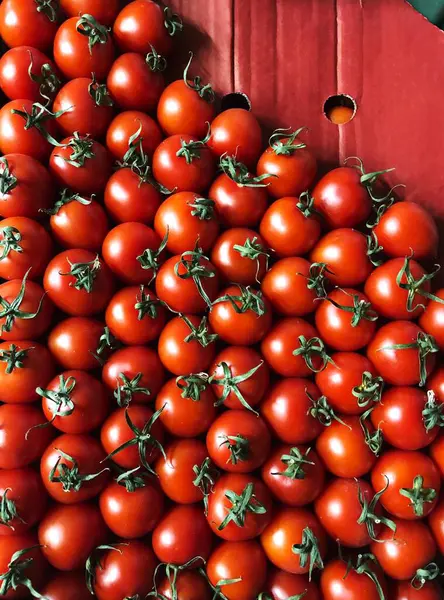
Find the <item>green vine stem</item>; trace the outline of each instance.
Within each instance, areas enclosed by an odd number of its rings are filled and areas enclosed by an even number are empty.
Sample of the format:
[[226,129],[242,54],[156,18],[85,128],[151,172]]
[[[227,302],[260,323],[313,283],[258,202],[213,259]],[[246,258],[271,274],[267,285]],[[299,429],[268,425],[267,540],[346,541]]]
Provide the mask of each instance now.
[[[180,565],[171,563],[159,563],[154,571],[153,584],[153,590],[147,594],[146,598],[154,596],[156,600],[179,600],[177,584],[177,579],[180,573],[188,569],[205,564],[205,560],[201,556],[196,556],[185,563]],[[157,581],[160,570],[164,570],[170,587],[171,596],[166,597],[158,592],[157,587]]]
[[0,248],[2,248],[2,252],[0,257],[0,261],[8,257],[11,252],[23,253],[23,249],[20,243],[22,240],[22,236],[19,230],[15,227],[9,226],[4,227],[0,228],[0,232],[2,236],[0,239]]
[[18,349],[20,348],[13,343],[9,345],[9,350],[4,348],[0,350],[0,362],[5,362],[6,364],[5,374],[11,374],[15,369],[19,369],[24,368],[24,362],[28,355],[29,351],[36,349],[33,347],[22,349]]
[[237,398],[242,406],[257,415],[259,414],[248,404],[238,386],[250,378],[261,368],[265,361],[260,361],[260,363],[245,373],[233,376],[229,365],[225,362],[221,362],[216,366],[221,368],[223,372],[223,375],[219,377],[215,373],[209,377],[209,383],[214,385],[223,386],[222,394],[215,404],[215,406],[221,406],[232,392]]
[[207,317],[203,316],[198,326],[195,326],[186,315],[180,314],[179,316],[185,323],[189,328],[191,332],[184,338],[184,342],[188,343],[192,341],[197,341],[204,349],[214,342],[219,338],[218,334],[210,333],[207,324]]
[[24,524],[26,523],[20,516],[17,510],[16,505],[14,501],[7,497],[9,492],[13,490],[10,488],[6,488],[3,493],[0,497],[0,524],[8,527],[11,531],[15,530],[12,524],[11,526],[11,521],[17,520]]
[[193,401],[199,401],[202,393],[206,390],[209,384],[209,376],[205,373],[199,373],[197,374],[191,374],[187,376],[178,376],[176,379],[176,385],[181,391],[181,398],[190,399]]
[[240,284],[235,284],[239,288],[240,294],[238,295],[226,294],[217,298],[212,304],[212,306],[224,302],[229,302],[234,310],[238,314],[243,314],[249,311],[254,312],[259,317],[263,316],[266,312],[266,308],[262,292],[254,290],[249,286],[244,286]]
[[[64,492],[78,492],[85,482],[90,482],[109,470],[109,468],[105,468],[96,473],[90,474],[81,474],[79,468],[78,462],[72,456],[57,448],[54,449],[60,454],[49,474],[49,481],[53,483],[60,483]],[[72,465],[70,466],[65,463],[61,463],[62,459],[63,459]]]
[[33,68],[34,66],[32,53],[29,49],[30,63],[28,69],[28,76],[33,82],[39,85],[39,93],[43,100],[44,100],[49,104],[52,98],[61,86],[61,81],[53,70],[51,65],[48,63],[44,63],[41,67],[39,74],[33,74]]
[[[433,294],[423,289],[423,284],[433,279],[440,269],[440,265],[435,265],[434,270],[430,273],[424,273],[417,281],[414,277],[410,268],[410,263],[413,255],[405,257],[404,263],[396,278],[396,282],[399,287],[407,292],[406,308],[408,312],[413,312],[418,308],[426,309],[424,304],[417,304],[414,306],[416,295],[419,295],[433,301],[444,304],[444,300]],[[405,278],[405,282],[403,282],[403,278]]]
[[269,266],[270,254],[265,249],[256,236],[251,239],[247,238],[243,245],[234,244],[232,249],[239,253],[241,257],[252,261],[256,261],[256,273],[255,278],[257,283],[260,283],[259,277],[259,273],[261,266],[260,257],[264,257],[264,265],[265,271],[268,271]]
[[[76,384],[76,380],[72,375],[66,378],[62,373],[59,377],[59,381],[58,390],[44,389],[40,387],[35,388],[38,395],[52,403],[54,408],[51,408],[52,416],[51,421],[32,427],[45,427],[54,421],[56,417],[66,417],[71,415],[74,411],[75,405],[72,399],[71,395],[75,388]],[[30,429],[26,435],[31,431]]]
[[135,468],[127,471],[122,472],[115,480],[118,484],[125,488],[128,493],[132,493],[146,486],[146,478],[147,474],[142,471],[139,465]]
[[78,193],[77,192],[73,192],[67,188],[65,188],[60,190],[58,198],[54,204],[50,209],[39,209],[39,211],[49,215],[56,215],[60,210],[63,206],[75,201],[85,206],[90,205],[92,201],[92,197],[90,198],[85,198]]
[[193,160],[201,158],[201,153],[202,149],[206,147],[206,143],[210,140],[210,127],[208,123],[208,132],[206,136],[203,140],[192,140],[188,142],[181,138],[180,141],[181,147],[176,153],[176,157],[183,157],[187,164],[191,164]]
[[325,299],[338,309],[351,313],[351,327],[357,327],[363,319],[364,320],[374,322],[380,317],[374,310],[370,302],[364,299],[360,298],[359,294],[352,294],[340,288],[337,288],[344,294],[352,298],[353,306],[342,305],[331,298],[327,296]]
[[383,246],[380,246],[375,233],[372,230],[371,234],[366,236],[367,249],[366,253],[368,258],[372,264],[372,265],[376,267],[381,265],[383,261],[378,257],[383,250]]
[[88,45],[90,56],[95,45],[100,44],[107,44],[109,37],[110,28],[106,27],[100,23],[90,14],[83,14],[76,23],[76,31],[80,34],[88,38]]
[[266,507],[260,502],[257,499],[254,493],[254,484],[249,482],[245,487],[241,494],[237,494],[231,490],[226,490],[225,497],[228,499],[232,506],[229,508],[226,516],[218,527],[218,531],[221,531],[227,527],[229,523],[233,523],[239,527],[244,527],[246,518],[248,513],[252,513],[258,515],[265,514],[267,511]]
[[359,485],[358,486],[358,499],[362,509],[361,514],[357,521],[358,525],[365,524],[370,538],[374,541],[378,541],[376,537],[375,525],[379,525],[382,524],[386,526],[395,534],[396,532],[396,523],[387,517],[379,516],[375,513],[375,509],[382,495],[387,489],[390,483],[387,478],[385,487],[374,495],[370,502],[367,501]]
[[269,139],[269,145],[270,147],[276,155],[291,156],[296,150],[306,148],[306,144],[297,140],[298,136],[307,128],[303,127],[293,131],[291,127],[286,128],[281,128],[275,129]]
[[188,79],[188,73],[194,54],[191,52],[189,52],[190,57],[186,66],[183,73],[183,80],[186,86],[190,89],[195,91],[199,96],[201,98],[207,102],[210,103],[214,102],[215,98],[215,94],[211,84],[202,84],[201,76],[196,76],[191,80]]
[[50,144],[57,147],[62,146],[47,130],[42,123],[50,119],[56,119],[69,110],[69,108],[67,109],[55,112],[51,112],[47,107],[39,103],[33,103],[29,114],[26,109],[21,110],[17,109],[11,109],[11,113],[19,116],[25,120],[24,130],[28,130],[34,127]]
[[427,399],[422,414],[423,421],[426,432],[430,432],[432,430],[437,426],[444,427],[444,404],[440,402],[437,402],[435,393],[431,390],[427,390]]
[[[215,271],[202,264],[204,261],[210,263],[209,259],[204,255],[197,242],[194,250],[187,251],[182,253],[178,261],[174,266],[174,272],[176,276],[183,280],[192,279],[201,297],[210,309],[213,304],[212,303],[205,290],[201,279],[206,279],[215,277]],[[184,272],[180,272],[182,267]]]
[[373,567],[379,565],[374,555],[369,553],[364,554],[358,554],[355,566],[349,559],[344,577],[344,580],[353,569],[358,575],[366,575],[374,584],[378,594],[379,600],[386,600],[383,588]]
[[224,153],[220,158],[219,166],[222,172],[239,186],[242,187],[266,187],[270,184],[263,181],[272,177],[276,177],[276,175],[266,173],[259,176],[253,176],[245,165],[237,160],[235,156],[230,156]]
[[300,211],[307,219],[318,213],[317,212],[314,207],[314,199],[312,195],[307,191],[305,191],[300,194],[299,199],[296,206]]
[[374,406],[372,406],[361,415],[359,420],[364,436],[365,442],[371,451],[375,456],[379,456],[383,445],[384,440],[383,436],[382,431],[379,426],[376,429],[367,427],[367,421],[374,409]]
[[85,136],[81,136],[78,131],[73,133],[69,142],[58,146],[62,148],[70,148],[71,152],[69,158],[60,155],[56,155],[72,166],[79,168],[84,167],[86,161],[94,157],[95,155],[93,151],[94,140],[87,135]]
[[307,288],[310,290],[314,290],[317,298],[325,298],[327,294],[325,287],[327,280],[325,273],[331,273],[326,263],[312,263],[309,268],[309,275],[307,276],[302,273],[295,273],[298,275],[303,277],[307,279]]
[[[373,184],[377,181],[380,176],[395,170],[394,168],[391,168],[373,172],[366,173],[362,160],[358,157],[352,156],[345,159],[344,162],[347,166],[350,161],[355,161],[355,164],[352,164],[351,167],[356,169],[361,173],[360,182],[367,190],[369,195],[373,202],[378,203],[386,201],[388,197],[380,198],[376,198],[373,193]],[[388,193],[391,194],[391,191]]]
[[314,399],[310,394],[306,388],[305,392],[312,404],[307,413],[308,414],[319,421],[323,426],[328,427],[335,421],[350,429],[352,428],[348,425],[337,416],[333,409],[329,404],[326,396],[321,396],[317,399]]
[[[300,346],[292,352],[293,355],[302,357],[306,365],[312,372],[317,373],[323,371],[329,363],[334,364],[334,362],[327,353],[323,342],[319,337],[314,337],[307,340],[306,336],[300,335],[298,339]],[[320,358],[320,365],[318,368],[313,361],[314,358]]]
[[16,297],[10,302],[1,296],[0,297],[0,319],[4,319],[4,323],[0,326],[0,335],[5,332],[9,333],[12,329],[16,319],[30,320],[36,318],[41,310],[44,298],[44,293],[42,296],[35,312],[24,311],[20,309],[20,307],[25,295],[27,278],[31,269],[28,270],[23,277],[19,291]]
[[115,338],[106,325],[99,339],[98,344],[95,352],[92,353],[102,367],[105,362],[104,358],[108,353],[118,349],[121,347],[120,341]]
[[324,569],[324,564],[320,553],[318,540],[314,533],[310,527],[305,527],[302,533],[302,540],[300,544],[294,544],[291,551],[299,556],[301,569],[309,565],[309,581],[311,581],[313,568]]
[[10,561],[8,564],[8,570],[0,575],[0,596],[9,596],[20,586],[26,587],[32,597],[46,600],[46,597],[41,595],[33,586],[33,585],[26,573],[28,569],[34,561],[33,557],[24,558],[26,554],[35,549],[41,547],[38,545],[16,551],[11,557]]
[[413,480],[412,488],[401,488],[399,491],[400,495],[409,499],[410,503],[409,505],[412,509],[416,517],[424,517],[424,503],[433,503],[437,496],[436,490],[432,488],[423,488],[424,480],[423,475],[416,475]]
[[121,545],[128,545],[126,544],[116,544],[112,545],[104,544],[96,547],[88,557],[86,561],[85,566],[86,585],[89,591],[93,595],[95,595],[94,588],[96,573],[97,569],[104,569],[100,561],[100,554],[105,551],[118,551],[121,555],[122,551],[116,546]]
[[167,228],[165,235],[157,249],[146,248],[141,255],[137,256],[137,260],[143,270],[152,270],[152,277],[148,283],[150,284],[155,278],[160,267],[159,259],[167,244],[169,233],[169,229]]
[[0,172],[0,192],[2,195],[6,195],[10,193],[18,184],[18,180],[16,176],[11,172],[7,158],[4,156],[0,158],[0,163],[3,167]]
[[287,477],[293,480],[297,479],[302,480],[306,477],[306,472],[303,466],[308,465],[314,466],[316,464],[307,458],[312,448],[308,448],[303,455],[298,447],[292,447],[288,454],[283,454],[280,460],[286,467],[284,471],[274,472],[270,473],[273,475],[278,475]]
[[162,72],[166,70],[167,64],[167,60],[163,56],[158,53],[154,47],[150,43],[151,52],[147,53],[146,58],[145,56],[145,61],[147,65],[152,72]]
[[92,261],[84,263],[72,263],[67,259],[71,269],[67,272],[60,272],[60,275],[65,276],[70,276],[74,278],[74,282],[70,282],[69,285],[77,290],[83,290],[88,293],[92,293],[97,275],[101,268],[101,264],[99,256],[98,254]]
[[412,587],[418,590],[422,589],[426,582],[432,581],[441,575],[439,568],[437,564],[433,562],[431,562],[424,567],[417,569],[416,573],[411,582]]
[[134,309],[138,312],[138,320],[140,321],[147,317],[153,319],[153,320],[157,318],[159,314],[158,311],[158,307],[162,306],[162,302],[155,296],[149,292],[145,291],[145,287],[142,283],[140,286],[140,294],[136,297],[136,301],[134,305]]
[[202,492],[203,498],[205,515],[208,515],[208,498],[210,493],[212,493],[214,486],[220,474],[218,470],[214,466],[210,458],[206,457],[200,466],[196,464],[193,467],[193,471],[195,475],[195,478],[192,483]]
[[149,388],[139,385],[143,375],[141,372],[137,373],[131,380],[122,372],[120,372],[119,377],[120,381],[117,382],[117,386],[113,393],[119,407],[128,407],[136,393],[143,394],[147,396],[151,395]]
[[385,383],[381,376],[373,376],[369,371],[364,371],[362,375],[362,382],[359,386],[355,386],[352,390],[353,396],[357,398],[357,404],[360,408],[364,408],[380,403]]
[[227,446],[229,453],[229,457],[226,464],[232,463],[231,464],[235,465],[248,459],[250,454],[250,447],[249,440],[245,437],[240,434],[235,435],[223,435],[219,436],[222,441],[219,445],[219,447]]
[[94,102],[96,106],[112,107],[114,104],[114,102],[110,95],[106,84],[99,84],[96,79],[95,74],[93,73],[91,82],[88,86],[88,92],[90,96]]
[[59,12],[59,4],[58,0],[34,0],[37,6],[36,8],[37,12],[44,14],[50,22],[56,22],[58,18]]
[[182,31],[183,29],[183,24],[181,18],[177,14],[172,12],[170,8],[166,6],[164,9],[164,25],[167,30],[169,35],[173,36]]
[[213,200],[205,198],[196,198],[193,202],[188,204],[192,208],[191,215],[196,217],[202,220],[211,220],[215,218],[215,203]]

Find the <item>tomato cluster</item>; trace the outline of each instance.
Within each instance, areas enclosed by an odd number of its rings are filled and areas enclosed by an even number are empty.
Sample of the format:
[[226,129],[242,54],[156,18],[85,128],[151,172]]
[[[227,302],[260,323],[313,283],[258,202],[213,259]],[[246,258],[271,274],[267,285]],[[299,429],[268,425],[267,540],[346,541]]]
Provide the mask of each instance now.
[[234,107],[216,115],[215,91],[198,76],[190,76],[191,56],[182,79],[170,81],[166,67],[182,20],[168,8],[149,0],[4,0],[0,5],[0,36],[9,48],[0,59],[0,87],[6,99],[0,111],[0,526],[0,597],[57,600],[141,600],[147,597],[162,600],[439,600],[440,553],[444,552],[444,497],[440,495],[444,466],[444,369],[436,361],[444,345],[444,289],[431,292],[439,236],[434,220],[418,203],[396,200],[378,179],[385,171],[367,173],[358,158],[321,176],[302,130],[276,129],[264,151],[261,127],[252,112]]

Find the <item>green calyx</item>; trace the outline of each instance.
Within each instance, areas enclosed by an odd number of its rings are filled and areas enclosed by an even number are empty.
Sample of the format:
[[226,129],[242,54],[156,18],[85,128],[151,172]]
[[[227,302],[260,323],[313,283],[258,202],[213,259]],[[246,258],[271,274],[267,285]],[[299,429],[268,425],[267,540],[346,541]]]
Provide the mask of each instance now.
[[373,376],[370,372],[366,371],[362,375],[362,382],[359,386],[355,386],[352,390],[353,396],[357,398],[357,405],[362,408],[363,408],[377,404],[381,401],[382,393],[385,383],[381,376]]
[[88,86],[88,92],[90,96],[93,100],[96,106],[113,107],[114,103],[110,95],[106,84],[100,84],[96,81],[95,74],[93,73],[91,82]]
[[63,206],[75,201],[85,206],[90,205],[93,199],[89,198],[85,198],[78,193],[77,192],[73,192],[66,188],[59,191],[59,197],[51,209],[40,209],[40,212],[50,215],[56,215],[60,210]]
[[121,347],[121,343],[116,339],[110,331],[108,327],[105,326],[103,332],[100,336],[98,345],[95,352],[92,353],[94,357],[98,360],[99,364],[103,365],[105,361],[104,360],[103,355],[105,355],[109,352],[119,349]]
[[214,466],[210,458],[206,457],[200,466],[196,464],[193,467],[193,471],[195,475],[195,479],[193,481],[193,485],[200,489],[203,495],[204,511],[206,516],[208,512],[208,499],[209,495],[213,490],[215,484],[219,476],[219,471]]
[[307,276],[301,273],[295,273],[307,279],[307,288],[310,290],[314,290],[317,298],[325,298],[327,294],[325,287],[326,283],[326,278],[325,273],[331,273],[326,263],[312,263],[309,268],[309,275]]
[[90,14],[83,14],[76,23],[76,31],[80,34],[88,38],[88,46],[90,55],[92,55],[93,48],[97,44],[104,44],[108,42],[110,29],[101,24]]
[[197,327],[191,322],[189,318],[182,314],[180,314],[180,318],[184,321],[189,328],[191,333],[184,338],[184,342],[188,343],[192,341],[197,341],[204,349],[214,342],[219,338],[218,334],[214,334],[210,333],[207,324],[207,316],[202,317],[201,321]]
[[33,103],[30,114],[25,110],[11,109],[11,113],[19,116],[23,118],[25,122],[24,129],[28,130],[35,127],[39,132],[48,142],[54,146],[59,147],[62,145],[48,132],[44,126],[44,122],[51,119],[55,119],[59,117],[69,110],[68,109],[55,112],[51,112],[47,107],[39,103]]
[[181,18],[175,13],[173,13],[169,7],[164,7],[164,25],[168,32],[170,36],[174,36],[177,33],[183,31],[183,24]]
[[237,435],[232,435],[228,436],[226,435],[218,436],[223,440],[220,444],[219,447],[227,446],[228,450],[230,454],[227,464],[230,463],[234,465],[247,460],[249,456],[250,452],[250,447],[248,439],[243,436],[239,434]]
[[351,166],[357,169],[361,174],[360,183],[367,188],[371,190],[371,186],[375,183],[380,176],[392,171],[396,169],[391,168],[373,172],[369,173],[366,173],[362,160],[360,158],[351,156],[345,159],[344,163],[346,164],[353,160],[357,162]]
[[16,319],[30,320],[35,318],[40,312],[44,298],[43,294],[35,312],[22,311],[20,307],[25,295],[27,277],[29,276],[30,268],[25,274],[22,280],[18,295],[10,303],[0,295],[0,319],[4,319],[4,323],[0,326],[0,335],[4,332],[11,332]]
[[57,417],[63,417],[71,415],[74,412],[75,406],[73,401],[71,395],[76,385],[76,381],[74,377],[70,376],[65,379],[65,377],[62,373],[59,377],[59,381],[58,390],[43,389],[40,387],[36,388],[36,392],[38,395],[52,403],[51,410],[53,415],[51,422]]
[[385,487],[374,495],[370,502],[367,501],[359,485],[358,486],[358,499],[362,509],[361,514],[357,521],[358,525],[365,524],[370,538],[374,541],[378,541],[376,537],[375,525],[386,525],[395,535],[396,531],[396,524],[390,519],[383,516],[379,516],[375,513],[375,509],[378,502],[383,493],[387,490],[389,483],[387,478]]
[[215,203],[213,200],[205,198],[196,198],[193,202],[188,205],[193,209],[190,214],[202,220],[210,220],[214,219],[215,215]]
[[259,514],[265,514],[267,511],[264,505],[258,501],[254,493],[254,484],[250,482],[245,487],[241,494],[237,494],[231,490],[227,490],[225,496],[232,505],[223,521],[222,521],[218,527],[218,531],[222,531],[231,522],[240,527],[244,527],[246,518],[248,513]]
[[305,392],[312,404],[307,413],[308,414],[319,421],[323,426],[327,427],[331,425],[335,420],[350,429],[350,427],[343,422],[335,413],[333,409],[329,404],[326,396],[321,396],[317,399],[314,399],[309,393],[306,388]]
[[375,233],[372,230],[372,234],[366,236],[367,248],[367,253],[366,251],[367,256],[370,261],[375,267],[380,266],[383,262],[378,256],[383,250],[383,246],[380,246]]
[[87,135],[82,137],[77,130],[71,137],[70,141],[60,146],[63,148],[70,148],[71,152],[68,158],[57,156],[59,157],[72,166],[79,168],[83,167],[86,161],[94,157],[95,155],[93,151],[94,140]]
[[223,386],[222,394],[215,404],[215,406],[219,406],[223,404],[231,393],[235,395],[243,407],[258,415],[258,413],[248,404],[238,386],[250,378],[261,368],[265,361],[262,361],[246,373],[234,376],[232,375],[230,367],[226,362],[222,362],[217,365],[218,367],[222,368],[223,374],[222,376],[217,376],[215,372],[209,379],[209,383],[214,385]]
[[359,575],[366,575],[374,584],[378,594],[379,600],[386,600],[384,591],[373,567],[379,565],[374,555],[369,553],[358,554],[355,566],[350,560],[347,564],[347,568],[344,577],[345,580],[351,571],[355,571]]
[[34,0],[37,6],[36,8],[37,12],[44,14],[50,22],[56,22],[58,18],[59,10],[59,0]]
[[202,392],[206,390],[209,384],[209,376],[205,373],[200,373],[196,374],[191,374],[187,376],[180,376],[176,378],[176,385],[182,391],[181,398],[190,399],[193,401],[199,401],[201,396]]
[[375,406],[371,407],[360,416],[360,425],[362,429],[364,436],[365,442],[371,451],[375,456],[379,456],[381,451],[384,440],[380,427],[375,429],[371,425],[369,429],[367,422]]
[[148,248],[143,251],[141,255],[137,256],[137,260],[143,270],[152,270],[152,276],[149,283],[151,283],[155,278],[160,267],[159,259],[167,244],[169,233],[168,227],[166,233],[159,246],[157,249]]
[[[301,600],[305,597],[308,592],[307,588],[300,594],[293,595],[288,597],[287,600]],[[257,600],[274,600],[269,594],[265,592],[262,592],[257,596]]]
[[50,64],[45,62],[41,67],[39,74],[33,74],[33,60],[32,53],[29,49],[30,63],[28,69],[28,75],[31,80],[39,85],[39,93],[43,100],[45,100],[48,104],[51,102],[51,98],[56,94],[61,85],[61,81],[54,72]]
[[140,321],[147,317],[155,320],[158,316],[158,307],[162,305],[162,302],[156,297],[145,291],[145,286],[142,284],[140,287],[140,294],[136,298],[136,302],[134,308],[138,313],[138,320]]
[[[423,284],[433,279],[440,269],[440,265],[435,265],[434,270],[430,273],[426,273],[417,280],[413,277],[410,268],[410,262],[412,259],[412,255],[405,257],[404,263],[396,278],[396,282],[399,288],[407,291],[407,295],[406,308],[408,312],[414,312],[417,308],[425,309],[425,305],[420,303],[414,304],[417,295],[439,303],[444,304],[444,300],[433,294],[423,289]],[[402,281],[405,277],[405,282]]]
[[94,588],[95,581],[96,577],[96,573],[97,569],[104,569],[100,561],[100,555],[105,551],[118,551],[121,555],[122,551],[115,546],[122,545],[128,545],[126,544],[116,544],[114,545],[101,545],[95,548],[91,554],[87,558],[85,565],[86,585],[89,591],[93,595],[95,595]]
[[190,51],[190,57],[188,62],[184,70],[183,75],[183,80],[186,86],[190,89],[194,90],[199,96],[201,98],[207,102],[210,103],[214,102],[215,94],[211,84],[202,84],[201,76],[195,76],[193,80],[188,80],[188,72],[194,55]]
[[115,479],[116,483],[117,483],[125,488],[127,492],[131,493],[146,486],[146,475],[142,470],[141,472],[140,466],[136,467],[136,468],[123,472]]
[[145,61],[148,66],[152,72],[161,72],[165,70],[167,66],[167,62],[165,58],[157,52],[155,48],[150,44],[151,50],[145,57]]
[[10,344],[9,350],[3,349],[0,350],[0,362],[5,362],[6,366],[5,373],[10,374],[16,369],[24,368],[24,362],[30,350],[34,350],[34,347],[24,349],[20,349],[14,344]]
[[146,172],[150,172],[149,161],[148,156],[146,155],[142,145],[143,137],[141,137],[142,129],[142,123],[139,121],[139,128],[128,138],[128,148],[123,157],[122,161],[117,164],[121,168],[130,168],[142,178]]
[[262,244],[258,242],[258,238],[255,236],[251,239],[247,238],[243,245],[239,245],[237,244],[233,245],[233,250],[239,253],[242,258],[245,258],[256,262],[256,274],[255,279],[259,284],[259,271],[261,266],[260,259],[262,257],[264,257],[264,261],[265,271],[267,271],[269,263],[270,255],[265,249]]
[[[332,359],[327,353],[323,342],[319,337],[314,337],[307,340],[306,336],[300,335],[298,339],[300,346],[293,351],[293,355],[302,357],[306,365],[312,372],[317,373],[325,369],[328,363],[334,364]],[[320,360],[320,366],[316,366],[314,362],[315,358]]]
[[8,257],[11,252],[23,253],[23,249],[20,244],[22,237],[20,232],[17,228],[10,226],[5,226],[7,227],[0,228],[0,232],[2,236],[0,239],[0,248],[2,248],[2,252],[0,257],[0,261]]
[[309,218],[316,214],[316,211],[314,207],[314,199],[308,191],[305,191],[300,194],[299,199],[296,206],[303,215],[307,218]]
[[360,298],[358,294],[350,294],[341,289],[341,291],[345,294],[353,299],[353,306],[342,305],[334,300],[330,297],[326,297],[326,300],[339,309],[351,313],[351,327],[357,327],[363,319],[364,320],[374,322],[379,318],[378,314],[374,311],[370,302]]
[[176,157],[183,157],[187,164],[192,164],[193,160],[201,158],[201,153],[202,149],[206,147],[206,144],[209,138],[209,132],[204,140],[191,141],[187,142],[181,138],[180,143],[181,147],[176,153]]
[[[170,563],[159,563],[154,571],[153,586],[153,590],[147,594],[146,598],[154,596],[156,600],[179,600],[177,585],[177,579],[180,573],[184,571],[206,563],[205,561],[201,556],[196,556],[185,563],[181,565]],[[168,580],[171,594],[167,597],[157,591],[157,581],[160,570],[164,570],[166,579]]]
[[191,278],[193,280],[200,295],[207,305],[211,309],[212,303],[203,286],[202,279],[206,279],[215,277],[215,273],[214,269],[210,269],[205,263],[211,264],[209,260],[198,246],[198,241],[193,251],[185,251],[180,257],[179,261],[175,264],[174,269],[175,275],[181,279],[187,279]]
[[68,258],[67,261],[70,266],[70,271],[66,272],[60,272],[60,275],[65,276],[70,276],[74,278],[74,282],[70,282],[69,285],[77,290],[83,290],[90,294],[93,290],[95,280],[101,268],[101,263],[98,255],[91,261],[86,263],[71,263]]
[[401,488],[399,491],[400,495],[409,499],[410,501],[410,506],[413,510],[414,514],[419,517],[424,517],[424,503],[433,503],[437,496],[436,490],[432,488],[423,488],[424,480],[422,475],[414,476],[412,488]]
[[305,527],[302,533],[302,539],[300,544],[294,544],[291,551],[299,556],[301,569],[309,565],[309,581],[311,581],[313,569],[316,568],[323,569],[324,567],[322,557],[320,553],[318,540],[310,527]]
[[[59,456],[49,474],[49,481],[53,483],[60,483],[64,492],[78,492],[84,483],[95,479],[105,472],[109,471],[109,468],[105,468],[98,472],[93,474],[81,474],[79,468],[77,461],[73,457],[59,449],[55,447],[55,450],[59,452]],[[71,466],[61,461],[63,459],[72,465]]]
[[212,306],[222,302],[229,302],[234,310],[238,314],[243,314],[249,311],[254,312],[259,318],[265,314],[266,310],[262,292],[258,291],[252,290],[250,286],[244,286],[240,284],[236,284],[239,289],[240,293],[239,295],[234,295],[228,294],[219,297],[213,302]]
[[222,587],[231,585],[242,582],[242,577],[229,579],[221,579],[214,585],[210,582],[204,570],[205,569],[199,569],[200,574],[206,579],[211,589],[213,590],[214,594],[212,597],[212,600],[229,600],[226,595],[222,591]]
[[287,477],[293,480],[297,479],[301,480],[305,478],[306,473],[304,469],[304,465],[310,465],[314,467],[315,463],[307,459],[307,458],[312,448],[308,448],[303,455],[298,447],[292,447],[288,454],[283,454],[280,460],[286,467],[284,471],[270,473],[273,475],[278,475]]
[[143,375],[140,371],[130,380],[122,371],[119,375],[120,382],[119,380],[113,394],[119,407],[128,407],[132,400],[134,394],[139,393],[148,396],[151,394],[150,390],[147,388],[139,385]]
[[263,174],[259,176],[253,176],[245,165],[237,160],[235,156],[230,156],[224,153],[220,158],[219,166],[223,173],[233,181],[240,187],[267,187],[270,183],[264,183],[264,180],[276,176],[272,174]]
[[18,181],[16,176],[11,173],[8,161],[4,156],[0,158],[0,165],[2,168],[0,172],[0,194],[6,195],[14,189],[18,185]]
[[15,528],[11,525],[11,521],[19,521],[25,525],[25,522],[18,513],[17,508],[15,502],[7,497],[8,493],[12,491],[11,488],[6,488],[4,491],[2,496],[0,496],[0,525],[3,525],[7,527],[13,532]]
[[438,564],[431,562],[424,567],[417,569],[416,573],[411,582],[412,587],[417,590],[422,589],[427,582],[432,581],[442,574],[439,569]]
[[6,596],[10,591],[14,595],[14,591],[21,586],[26,587],[33,598],[37,598],[45,600],[45,596],[43,596],[34,588],[32,583],[26,573],[28,569],[31,565],[34,559],[32,558],[24,558],[25,555],[36,548],[41,548],[37,545],[16,552],[12,555],[9,563],[8,564],[8,570],[0,575],[0,596]]
[[300,133],[306,129],[305,126],[294,131],[290,128],[281,128],[275,129],[269,140],[269,145],[270,147],[276,155],[281,155],[288,156],[293,155],[295,151],[306,147],[306,144],[296,139]]
[[427,390],[427,399],[422,414],[423,421],[426,432],[433,430],[437,426],[444,427],[444,404],[440,402],[437,402],[435,393],[431,390]]

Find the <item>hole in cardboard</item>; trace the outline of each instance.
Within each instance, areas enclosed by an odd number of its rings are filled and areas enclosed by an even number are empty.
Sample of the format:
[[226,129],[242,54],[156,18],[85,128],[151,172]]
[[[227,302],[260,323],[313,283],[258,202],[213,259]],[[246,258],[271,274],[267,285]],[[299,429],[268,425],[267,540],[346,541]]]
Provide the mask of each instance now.
[[251,104],[250,100],[246,94],[239,92],[235,92],[224,95],[221,101],[221,110],[224,111],[228,109],[234,108],[238,108],[243,109],[250,111],[251,109]]
[[324,102],[324,115],[333,123],[339,125],[347,123],[355,116],[357,108],[356,102],[351,96],[344,94],[331,96]]

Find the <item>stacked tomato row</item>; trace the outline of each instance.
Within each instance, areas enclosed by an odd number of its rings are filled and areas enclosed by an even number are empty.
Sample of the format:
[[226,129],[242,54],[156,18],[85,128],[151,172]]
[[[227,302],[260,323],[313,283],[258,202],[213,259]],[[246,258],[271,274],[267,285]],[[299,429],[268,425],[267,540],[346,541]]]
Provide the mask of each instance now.
[[117,0],[42,0],[4,0],[0,6],[0,35],[9,49],[0,60],[0,86],[7,99],[0,111],[0,278],[0,597],[81,600],[95,594],[99,599],[254,600],[300,599],[437,600],[440,596],[436,555],[444,550],[444,501],[439,498],[444,465],[444,369],[436,365],[437,352],[444,347],[444,291],[430,292],[439,235],[432,217],[416,203],[399,201],[357,159],[316,179],[316,158],[300,138],[301,130],[276,130],[264,152],[260,127],[252,112],[235,108],[216,115],[212,86],[188,75],[167,85],[162,72],[182,25],[179,17],[152,0],[136,0],[122,7]]

